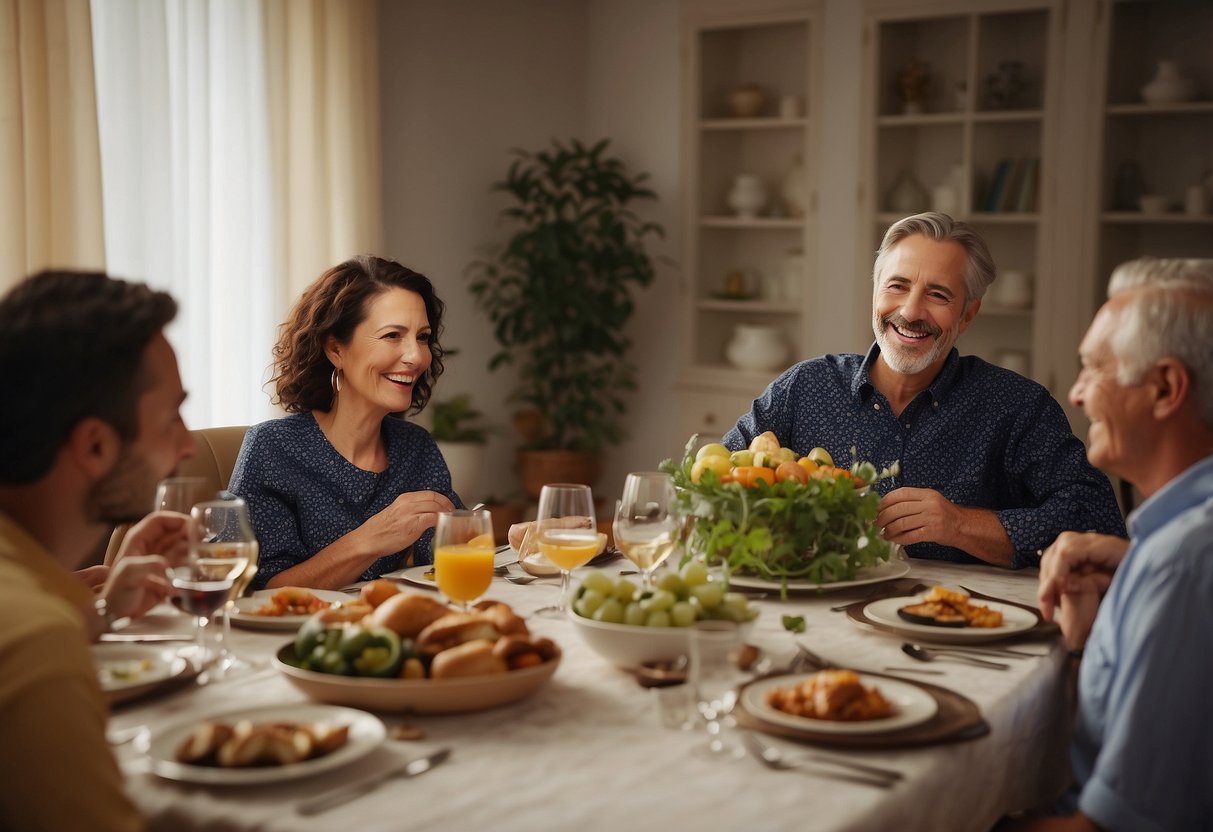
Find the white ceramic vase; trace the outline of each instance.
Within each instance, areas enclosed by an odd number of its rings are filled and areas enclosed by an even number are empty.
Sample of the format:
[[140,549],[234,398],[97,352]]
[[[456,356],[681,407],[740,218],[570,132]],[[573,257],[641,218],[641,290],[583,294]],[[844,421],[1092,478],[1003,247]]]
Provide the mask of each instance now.
[[726,200],[729,207],[741,218],[750,219],[756,218],[761,210],[766,206],[768,198],[766,189],[760,177],[749,174],[739,174],[735,179]]
[[777,327],[762,325],[736,324],[732,337],[725,348],[726,357],[730,363],[741,369],[753,371],[768,371],[785,367],[788,356],[788,348],[781,332]]
[[1144,101],[1151,104],[1174,103],[1188,101],[1195,97],[1196,89],[1194,80],[1181,76],[1177,62],[1169,60],[1159,60],[1156,76],[1141,88],[1141,94]]

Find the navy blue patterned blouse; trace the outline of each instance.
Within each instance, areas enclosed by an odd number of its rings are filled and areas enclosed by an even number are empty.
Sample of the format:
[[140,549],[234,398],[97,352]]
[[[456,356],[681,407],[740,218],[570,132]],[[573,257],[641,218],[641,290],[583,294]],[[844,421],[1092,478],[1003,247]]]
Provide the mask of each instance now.
[[[860,460],[874,463],[879,468],[900,460],[900,476],[876,485],[881,495],[904,486],[934,489],[957,505],[995,510],[1015,549],[1013,567],[1038,566],[1037,551],[1051,544],[1059,532],[1092,530],[1125,537],[1125,527],[1108,478],[1087,462],[1084,445],[1072,432],[1062,408],[1040,384],[971,356],[961,357],[953,347],[936,379],[895,418],[885,397],[872,384],[868,369],[880,351],[875,343],[866,356],[855,354],[830,355],[798,363],[775,380],[722,440],[731,449],[745,448],[758,433],[773,430],[783,444],[803,454],[817,445],[827,449],[839,467],[850,467],[854,446]],[[983,562],[956,548],[925,542],[906,547],[913,557],[969,563]]]
[[[446,495],[458,508],[463,506],[452,489],[449,471],[433,438],[421,426],[393,417],[385,417],[382,428],[386,444],[387,468],[379,473],[363,470],[350,463],[330,444],[311,413],[300,413],[258,424],[248,429],[234,469],[229,490],[248,501],[251,524],[259,542],[260,563],[253,587],[262,588],[275,575],[302,562],[361,525],[407,491],[431,490]],[[376,560],[359,578],[369,580],[401,567],[407,549]],[[414,564],[432,563],[431,530],[424,533],[413,546]]]

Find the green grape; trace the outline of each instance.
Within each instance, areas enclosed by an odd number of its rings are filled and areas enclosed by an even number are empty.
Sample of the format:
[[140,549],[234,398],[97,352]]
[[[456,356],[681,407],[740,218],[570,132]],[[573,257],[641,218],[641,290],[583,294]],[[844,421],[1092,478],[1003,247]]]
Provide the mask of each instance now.
[[726,607],[732,608],[743,612],[747,610],[748,606],[748,599],[743,593],[735,592],[729,592],[724,594],[723,598],[723,602]]
[[720,584],[712,582],[701,584],[692,587],[691,592],[694,597],[698,599],[703,609],[709,611],[713,610],[721,604],[724,596],[724,591]]
[[696,612],[693,606],[689,602],[681,601],[674,604],[670,611],[670,616],[673,626],[678,627],[688,627],[694,623],[696,619]]
[[642,609],[647,613],[669,610],[677,600],[673,593],[659,589],[649,597],[641,600],[640,604]]
[[671,624],[671,619],[669,613],[664,610],[650,612],[645,620],[644,625],[651,627],[669,627]]
[[623,623],[624,619],[624,609],[620,601],[614,598],[608,598],[595,610],[592,616],[594,620],[612,623]]
[[633,600],[636,593],[636,586],[626,579],[621,579],[614,585],[613,592],[614,597],[624,604],[626,604]]
[[583,577],[581,583],[584,588],[588,590],[595,590],[603,596],[608,596],[612,594],[614,589],[614,583],[611,578],[606,575],[602,572],[597,570],[590,570]]
[[688,588],[706,583],[708,579],[708,571],[706,566],[700,561],[694,560],[684,566],[682,572],[682,579]]
[[580,598],[576,601],[575,606],[577,612],[585,617],[591,617],[594,613],[603,603],[606,599],[602,593],[594,589],[586,589]]
[[642,610],[641,605],[637,602],[633,602],[626,605],[624,612],[623,623],[630,625],[637,626],[643,625],[647,616],[646,612]]
[[674,595],[679,596],[685,593],[686,586],[681,576],[677,573],[673,571],[666,571],[657,582],[657,587]]

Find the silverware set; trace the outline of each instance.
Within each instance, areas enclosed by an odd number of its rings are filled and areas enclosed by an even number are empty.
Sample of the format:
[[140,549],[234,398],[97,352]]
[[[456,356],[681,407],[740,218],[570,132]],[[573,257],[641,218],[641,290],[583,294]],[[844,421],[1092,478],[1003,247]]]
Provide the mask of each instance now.
[[779,748],[765,744],[754,732],[742,732],[742,740],[750,754],[769,769],[780,771],[799,771],[810,775],[882,788],[892,787],[903,778],[903,774],[896,770],[857,762],[844,757],[813,751],[799,753],[792,757],[787,756]]

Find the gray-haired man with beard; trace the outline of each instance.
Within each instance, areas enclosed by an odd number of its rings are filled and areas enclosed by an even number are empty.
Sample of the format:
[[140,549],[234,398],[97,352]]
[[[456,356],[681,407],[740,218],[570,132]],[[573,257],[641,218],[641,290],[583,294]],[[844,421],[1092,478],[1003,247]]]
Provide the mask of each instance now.
[[879,466],[900,462],[899,477],[876,485],[883,495],[878,522],[888,540],[905,545],[910,556],[960,562],[986,562],[1010,567],[1036,566],[1039,552],[1065,530],[1092,530],[1125,537],[1124,524],[1108,479],[1087,462],[1084,447],[1072,432],[1061,407],[1040,384],[971,356],[960,356],[954,344],[978,313],[983,295],[994,279],[994,265],[984,240],[969,226],[941,213],[925,213],[901,219],[886,232],[873,269],[873,328],[876,341],[866,354],[829,355],[796,364],[774,381],[722,441],[732,449],[744,448],[757,434],[772,430],[784,445],[802,452],[818,445],[828,450],[838,465],[850,466],[852,451]]

